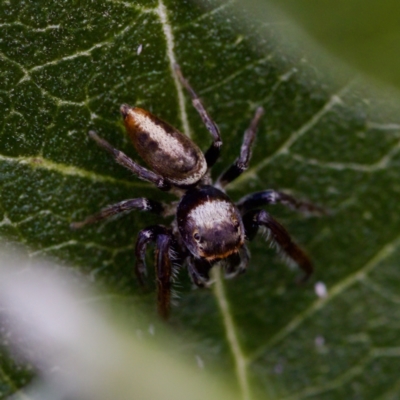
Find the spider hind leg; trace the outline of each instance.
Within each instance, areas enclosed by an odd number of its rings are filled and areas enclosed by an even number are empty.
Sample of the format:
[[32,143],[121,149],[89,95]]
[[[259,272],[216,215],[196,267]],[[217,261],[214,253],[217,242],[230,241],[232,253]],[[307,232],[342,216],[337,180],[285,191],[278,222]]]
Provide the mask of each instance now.
[[140,165],[134,161],[123,152],[115,148],[109,143],[105,140],[97,135],[97,133],[93,131],[89,131],[88,136],[95,141],[97,145],[101,147],[109,153],[116,162],[124,167],[129,170],[141,179],[152,183],[158,188],[162,190],[167,191],[171,189],[171,185],[160,175]]

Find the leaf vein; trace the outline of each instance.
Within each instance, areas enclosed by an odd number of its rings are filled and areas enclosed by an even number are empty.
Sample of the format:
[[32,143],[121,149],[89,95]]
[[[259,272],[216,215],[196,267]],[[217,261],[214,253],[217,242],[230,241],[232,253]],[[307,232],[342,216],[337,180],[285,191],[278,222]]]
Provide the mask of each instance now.
[[251,362],[255,361],[258,358],[268,349],[282,340],[297,329],[300,325],[334,299],[357,282],[362,282],[367,274],[373,270],[379,263],[393,254],[400,244],[400,235],[391,242],[387,244],[379,251],[363,266],[361,268],[338,283],[330,289],[326,297],[318,299],[313,303],[299,315],[295,317],[282,329],[273,336],[269,341],[254,352],[249,358]]
[[134,247],[132,243],[126,246],[117,247],[113,247],[107,246],[94,242],[87,242],[87,243],[73,239],[67,241],[51,245],[51,246],[41,248],[41,249],[34,251],[29,254],[31,258],[32,257],[48,253],[49,251],[58,250],[67,247],[71,246],[76,246],[80,245],[86,248],[94,248],[106,251],[110,253],[112,259],[118,254],[125,251],[131,251]]
[[384,169],[388,167],[393,157],[399,152],[400,148],[400,140],[392,149],[379,160],[371,165],[354,163],[338,162],[325,162],[314,159],[306,158],[298,154],[291,154],[292,158],[297,161],[301,163],[319,167],[319,168],[336,170],[340,171],[345,170],[351,170],[361,172],[370,173],[379,171]]
[[233,356],[236,368],[236,373],[243,400],[250,400],[250,389],[247,372],[247,362],[240,345],[237,332],[231,313],[226,295],[224,289],[222,275],[220,267],[213,270],[215,281],[213,288],[213,292],[218,304],[222,317],[227,340],[231,350],[232,356]]
[[400,304],[400,297],[388,292],[387,289],[385,289],[381,286],[367,277],[365,277],[365,278],[362,282],[365,286],[366,287],[383,298],[395,304]]
[[203,94],[213,91],[218,88],[232,81],[243,73],[256,67],[256,66],[261,64],[267,61],[272,57],[270,55],[263,58],[256,60],[252,63],[250,63],[242,67],[223,79],[219,80],[214,84],[202,89],[200,93]]
[[127,25],[126,27],[119,32],[115,34],[112,38],[96,44],[86,50],[82,50],[70,55],[53,60],[43,64],[32,67],[29,71],[29,73],[39,70],[51,65],[56,65],[62,62],[75,59],[81,57],[90,57],[93,51],[97,49],[102,47],[109,46],[114,43],[115,38],[123,35],[127,31],[133,27],[131,25]]
[[309,387],[301,391],[286,397],[284,397],[284,400],[299,400],[299,399],[317,395],[327,391],[336,389],[353,380],[355,376],[363,374],[365,369],[365,366],[376,358],[385,357],[400,357],[400,347],[395,347],[393,348],[377,348],[373,349],[355,365],[348,369],[331,381],[321,386]]
[[351,84],[347,84],[337,93],[332,95],[322,108],[317,112],[304,124],[300,128],[293,132],[285,142],[272,154],[268,157],[264,158],[258,165],[250,168],[246,171],[234,182],[229,187],[233,189],[238,187],[249,179],[257,177],[258,172],[268,165],[276,158],[284,154],[289,153],[291,146],[313,128],[321,119],[324,116],[332,110],[337,105],[342,103],[341,97],[349,90]]
[[39,168],[59,173],[60,175],[69,176],[75,176],[97,182],[104,182],[122,185],[130,187],[148,187],[148,182],[136,182],[119,179],[114,178],[110,176],[102,175],[76,167],[54,162],[43,158],[39,156],[33,157],[13,157],[0,155],[0,162],[18,163],[18,164],[31,166],[33,168]]
[[60,29],[60,25],[49,25],[44,28],[36,28],[26,24],[19,21],[12,21],[14,22],[2,23],[0,24],[0,28],[5,27],[9,27],[20,26],[26,29],[28,29],[32,32],[36,32],[38,33],[45,32],[49,30]]
[[185,98],[183,92],[183,88],[174,70],[174,67],[177,62],[174,50],[175,46],[175,41],[172,29],[168,19],[168,13],[165,5],[162,0],[159,0],[158,6],[155,10],[156,15],[158,16],[162,27],[166,42],[167,52],[167,57],[169,61],[169,65],[171,73],[175,86],[177,92],[179,109],[180,111],[180,117],[182,125],[183,133],[190,137],[191,133],[187,114]]
[[372,359],[371,354],[369,354],[364,357],[355,365],[345,371],[334,379],[327,383],[321,386],[309,387],[301,391],[283,398],[283,400],[297,400],[313,396],[342,387],[345,384],[352,381],[355,377],[361,375],[364,371],[364,366]]

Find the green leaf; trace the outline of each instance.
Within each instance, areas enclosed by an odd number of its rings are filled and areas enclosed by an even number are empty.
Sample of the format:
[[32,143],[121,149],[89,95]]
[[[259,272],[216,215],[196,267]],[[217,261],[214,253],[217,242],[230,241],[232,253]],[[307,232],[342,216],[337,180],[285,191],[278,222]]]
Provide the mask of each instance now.
[[[214,178],[232,162],[239,152],[242,136],[256,107],[261,104],[266,110],[257,138],[250,167],[228,190],[234,201],[250,192],[275,187],[329,208],[331,216],[307,218],[278,206],[269,209],[308,252],[315,263],[315,274],[310,283],[301,288],[295,284],[297,272],[288,269],[260,235],[250,245],[252,257],[247,274],[225,282],[219,276],[212,290],[192,290],[185,270],[179,276],[179,302],[173,309],[171,327],[183,353],[192,355],[193,362],[219,373],[242,393],[243,399],[256,398],[395,398],[398,390],[398,371],[400,315],[398,311],[400,236],[399,172],[400,124],[398,99],[371,86],[327,57],[324,51],[314,47],[281,15],[268,8],[269,13],[246,17],[233,3],[153,1],[131,2],[80,2],[70,1],[3,2],[0,6],[0,91],[1,117],[0,155],[1,209],[0,232],[5,240],[27,244],[29,257],[50,256],[72,265],[128,304],[137,306],[155,322],[155,291],[142,291],[132,275],[134,243],[138,230],[161,220],[142,212],[73,232],[68,225],[122,199],[143,196],[174,199],[132,176],[87,138],[87,131],[91,129],[137,160],[122,125],[118,107],[124,103],[143,107],[187,133],[205,150],[211,139],[171,69],[177,61],[221,129],[224,144],[222,157],[213,170]],[[5,396],[26,384],[27,376],[5,359],[2,363],[2,392]],[[318,281],[327,286],[327,296],[319,299],[312,286]]]

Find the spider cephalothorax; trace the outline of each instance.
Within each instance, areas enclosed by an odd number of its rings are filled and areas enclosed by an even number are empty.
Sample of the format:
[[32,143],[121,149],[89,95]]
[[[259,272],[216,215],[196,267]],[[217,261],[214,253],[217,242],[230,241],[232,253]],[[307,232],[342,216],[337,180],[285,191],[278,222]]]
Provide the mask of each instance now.
[[285,229],[264,210],[258,208],[271,204],[280,203],[301,211],[321,211],[318,207],[306,202],[301,202],[282,192],[267,190],[251,194],[234,203],[224,191],[224,187],[238,177],[248,166],[257,126],[264,110],[259,106],[245,134],[239,157],[212,185],[209,171],[218,159],[222,143],[219,131],[194,91],[176,65],[175,72],[190,94],[194,105],[213,138],[213,142],[205,154],[187,137],[168,124],[143,109],[121,105],[121,111],[126,129],[138,153],[150,169],[141,166],[91,131],[88,135],[112,155],[115,161],[132,171],[140,178],[154,184],[162,190],[171,190],[181,196],[179,203],[167,205],[147,198],[133,198],[110,206],[80,222],[73,223],[72,228],[78,228],[123,212],[135,209],[152,212],[162,216],[176,215],[171,227],[156,225],[140,230],[136,245],[136,260],[135,273],[142,284],[146,273],[145,256],[147,244],[154,241],[156,245],[156,268],[158,295],[158,311],[163,318],[168,318],[173,268],[186,265],[193,284],[204,287],[209,281],[209,271],[217,263],[221,262],[227,276],[231,277],[246,270],[250,256],[244,241],[253,239],[260,226],[268,230],[270,240],[277,245],[284,255],[305,271],[304,281],[314,271],[308,256],[294,243]]
[[244,244],[245,236],[245,232],[241,217],[238,209],[225,193],[210,185],[204,185],[190,190],[182,197],[177,210],[177,221],[179,232],[183,242],[195,258],[203,258],[211,262],[215,260],[223,259],[238,251]]

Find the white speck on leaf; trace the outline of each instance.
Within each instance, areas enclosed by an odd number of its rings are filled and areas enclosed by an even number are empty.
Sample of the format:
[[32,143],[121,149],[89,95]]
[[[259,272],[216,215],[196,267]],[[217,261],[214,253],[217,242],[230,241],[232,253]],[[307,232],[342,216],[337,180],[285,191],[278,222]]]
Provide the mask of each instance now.
[[150,324],[148,330],[149,334],[153,336],[154,336],[155,332],[155,330],[154,325]]
[[325,298],[327,295],[328,294],[326,286],[323,282],[316,282],[314,288],[316,295],[320,298]]
[[315,337],[315,346],[319,348],[324,346],[325,344],[325,338],[322,336],[319,335]]
[[197,364],[200,369],[204,369],[204,362],[200,356],[198,355],[195,356]]
[[277,374],[282,374],[284,370],[284,367],[282,363],[277,363],[274,367],[274,372]]

